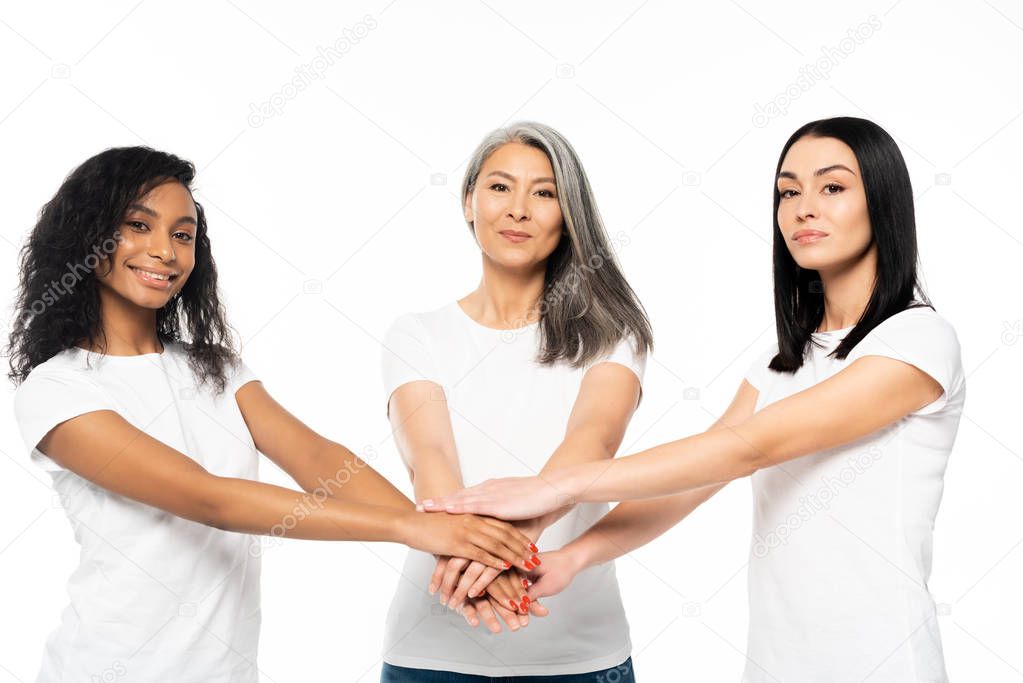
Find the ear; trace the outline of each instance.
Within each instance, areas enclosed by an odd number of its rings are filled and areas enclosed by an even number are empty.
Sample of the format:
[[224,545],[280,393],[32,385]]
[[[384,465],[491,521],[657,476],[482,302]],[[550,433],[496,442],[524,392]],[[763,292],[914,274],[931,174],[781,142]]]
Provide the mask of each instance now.
[[474,191],[471,190],[466,193],[463,204],[463,212],[464,218],[467,224],[472,228],[474,221],[474,211],[472,205]]

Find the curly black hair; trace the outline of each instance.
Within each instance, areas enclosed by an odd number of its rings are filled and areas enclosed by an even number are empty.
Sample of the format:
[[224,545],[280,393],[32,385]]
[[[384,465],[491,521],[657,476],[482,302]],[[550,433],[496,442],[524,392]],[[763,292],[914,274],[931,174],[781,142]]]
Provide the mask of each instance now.
[[[99,283],[94,271],[101,258],[113,253],[128,206],[162,183],[175,180],[191,191],[195,165],[174,155],[139,146],[108,149],[90,158],[71,172],[52,199],[44,205],[35,226],[20,253],[20,273],[13,325],[6,351],[10,364],[9,379],[19,385],[37,365],[83,341],[104,352],[106,340],[100,317]],[[226,387],[226,368],[237,361],[232,332],[218,293],[217,278],[203,207],[196,201],[197,222],[194,268],[180,292],[156,313],[156,332],[161,342],[180,342],[188,355],[190,365],[199,383],[212,385],[219,394]]]

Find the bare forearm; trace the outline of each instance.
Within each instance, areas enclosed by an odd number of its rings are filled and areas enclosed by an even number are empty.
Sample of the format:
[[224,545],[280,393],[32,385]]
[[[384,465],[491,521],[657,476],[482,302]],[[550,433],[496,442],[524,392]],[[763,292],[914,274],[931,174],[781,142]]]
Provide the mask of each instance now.
[[433,448],[423,447],[416,450],[412,459],[413,465],[413,477],[414,495],[417,502],[427,498],[432,498],[444,495],[462,488],[462,479],[457,462],[452,462],[452,458]]
[[337,500],[315,492],[301,493],[285,488],[244,479],[212,477],[209,483],[208,496],[216,502],[208,523],[221,529],[243,533],[282,536],[305,539],[324,540],[401,541],[400,519],[405,515],[414,513],[403,512],[390,507]]
[[565,550],[577,555],[583,568],[609,562],[646,544],[658,537],[674,526],[723,487],[723,485],[714,485],[671,496],[646,500],[624,502],[617,506],[584,534],[566,546]]
[[750,474],[758,468],[761,458],[754,436],[738,427],[710,431],[658,446],[630,456],[622,457],[607,462],[585,464],[551,474],[554,489],[576,502],[619,501],[662,497],[727,482]]
[[[604,443],[594,431],[577,430],[565,438],[542,469],[539,476],[546,477],[557,471],[583,464],[606,461],[614,457],[616,444]],[[527,533],[537,540],[544,530],[554,524],[572,509],[573,505],[567,505],[528,522]]]
[[333,442],[328,442],[312,461],[312,465],[296,480],[303,489],[311,493],[323,492],[337,500],[355,503],[362,503],[400,509],[414,509],[414,504],[389,481],[375,470],[367,463],[343,445]]

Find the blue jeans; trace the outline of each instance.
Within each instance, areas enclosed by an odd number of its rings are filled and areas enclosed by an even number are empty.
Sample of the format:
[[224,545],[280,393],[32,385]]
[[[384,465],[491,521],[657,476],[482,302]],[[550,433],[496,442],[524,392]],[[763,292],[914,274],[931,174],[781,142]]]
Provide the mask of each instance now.
[[587,673],[558,675],[518,676],[483,676],[433,670],[401,667],[383,663],[380,683],[635,683],[633,663],[630,657],[620,665],[608,669]]

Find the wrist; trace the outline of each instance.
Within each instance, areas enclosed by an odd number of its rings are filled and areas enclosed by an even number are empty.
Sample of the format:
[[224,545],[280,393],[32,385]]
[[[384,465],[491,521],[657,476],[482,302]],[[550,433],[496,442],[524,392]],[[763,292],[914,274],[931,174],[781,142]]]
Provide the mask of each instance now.
[[558,470],[550,475],[550,484],[556,490],[558,507],[547,514],[554,514],[560,509],[581,502],[580,497],[586,489],[585,465],[577,465]]
[[561,552],[565,553],[568,564],[574,576],[586,569],[598,563],[596,550],[593,544],[585,533],[562,548]]
[[397,511],[392,515],[391,522],[387,530],[388,536],[387,541],[411,546],[409,542],[412,538],[411,528],[413,520],[413,515],[420,514],[413,509]]

